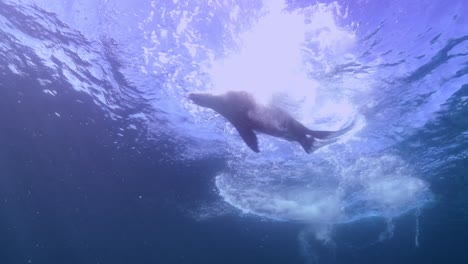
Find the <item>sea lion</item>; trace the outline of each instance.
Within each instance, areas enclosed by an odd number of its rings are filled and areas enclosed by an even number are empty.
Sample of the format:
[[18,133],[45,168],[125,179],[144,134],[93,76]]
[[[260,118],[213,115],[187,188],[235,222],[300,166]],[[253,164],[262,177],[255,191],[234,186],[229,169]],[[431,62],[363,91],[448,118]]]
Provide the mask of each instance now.
[[313,148],[315,139],[329,139],[337,137],[349,131],[352,125],[344,129],[337,131],[322,131],[310,130],[283,110],[275,106],[264,106],[256,103],[252,95],[244,91],[231,91],[221,95],[214,95],[207,93],[189,93],[188,98],[197,105],[210,108],[222,115],[225,118],[234,126],[246,144],[255,152],[259,153],[258,141],[255,132],[259,132],[265,134],[285,139],[289,141],[295,141],[301,144],[306,153],[310,153],[318,147]]

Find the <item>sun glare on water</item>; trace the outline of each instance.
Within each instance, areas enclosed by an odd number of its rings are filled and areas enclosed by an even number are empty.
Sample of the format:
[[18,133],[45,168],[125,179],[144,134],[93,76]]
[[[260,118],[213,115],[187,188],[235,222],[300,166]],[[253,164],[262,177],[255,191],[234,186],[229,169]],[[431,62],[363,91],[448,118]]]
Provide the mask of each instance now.
[[336,26],[335,21],[336,5],[326,6],[320,5],[315,8],[313,21],[305,20],[305,12],[287,11],[281,1],[267,1],[265,8],[265,13],[250,30],[239,35],[237,39],[238,50],[232,52],[222,59],[213,62],[210,72],[213,86],[209,92],[219,94],[229,91],[247,91],[253,95],[259,103],[269,104],[275,96],[280,98],[289,105],[294,105],[293,109],[289,109],[294,116],[307,124],[311,124],[320,117],[328,115],[328,123],[335,129],[352,119],[355,113],[352,105],[344,96],[317,101],[317,96],[324,84],[311,77],[309,73],[315,70],[305,62],[311,56],[320,57],[336,48],[340,56],[345,53],[344,46],[351,47],[354,43],[354,35]]

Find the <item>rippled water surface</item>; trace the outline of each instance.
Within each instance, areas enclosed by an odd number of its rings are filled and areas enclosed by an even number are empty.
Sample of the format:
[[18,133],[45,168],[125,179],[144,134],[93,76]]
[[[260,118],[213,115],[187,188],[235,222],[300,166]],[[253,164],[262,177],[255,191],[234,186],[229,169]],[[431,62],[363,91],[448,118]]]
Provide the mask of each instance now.
[[[4,0],[0,2],[0,123],[0,204],[0,262],[5,263],[408,263],[461,263],[468,260],[464,253],[467,217],[468,185],[468,26],[466,1],[224,1]],[[314,130],[337,130],[353,122],[353,130],[307,156],[299,144],[259,134],[260,154],[252,152],[239,137],[236,130],[215,112],[193,105],[185,95],[200,91],[218,94],[232,90],[246,90],[260,103],[277,105]]]

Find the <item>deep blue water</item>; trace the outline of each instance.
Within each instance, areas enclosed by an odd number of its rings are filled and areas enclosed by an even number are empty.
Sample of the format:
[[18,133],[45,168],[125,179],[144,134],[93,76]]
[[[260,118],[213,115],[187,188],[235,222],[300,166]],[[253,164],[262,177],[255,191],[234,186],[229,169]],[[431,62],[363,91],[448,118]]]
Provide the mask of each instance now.
[[[465,16],[468,6],[464,1],[345,1],[316,3],[289,1],[279,9],[257,1],[192,2],[184,1],[93,1],[1,0],[0,13],[0,263],[422,263],[468,263],[466,238],[468,234],[468,21]],[[251,153],[219,116],[195,107],[184,98],[187,91],[239,89],[239,85],[261,99],[278,93],[283,100],[276,101],[311,127],[338,128],[354,117],[358,124],[352,135],[311,155],[304,154],[298,145],[260,136],[260,155]]]

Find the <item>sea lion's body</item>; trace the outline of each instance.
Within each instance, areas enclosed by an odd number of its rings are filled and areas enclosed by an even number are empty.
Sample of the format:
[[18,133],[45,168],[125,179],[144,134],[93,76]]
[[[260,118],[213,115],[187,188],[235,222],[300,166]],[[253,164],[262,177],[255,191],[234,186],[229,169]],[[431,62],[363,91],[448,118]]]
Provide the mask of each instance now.
[[299,142],[307,153],[311,152],[315,138],[324,139],[339,136],[349,129],[332,132],[333,131],[314,131],[309,129],[303,125],[286,112],[279,108],[274,106],[264,106],[256,103],[253,97],[246,92],[234,92],[232,91],[222,95],[216,95],[197,93],[193,93],[189,94],[189,98],[195,103],[201,106],[210,108],[217,112],[227,119],[236,129],[246,144],[255,152],[259,152],[258,141],[254,131],[281,138],[291,141]]

